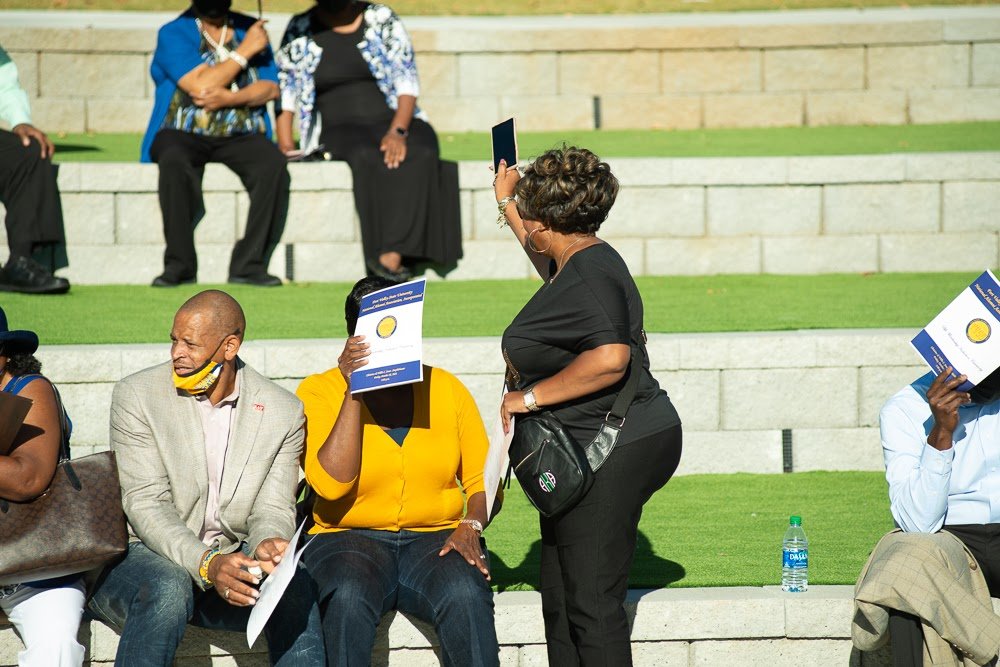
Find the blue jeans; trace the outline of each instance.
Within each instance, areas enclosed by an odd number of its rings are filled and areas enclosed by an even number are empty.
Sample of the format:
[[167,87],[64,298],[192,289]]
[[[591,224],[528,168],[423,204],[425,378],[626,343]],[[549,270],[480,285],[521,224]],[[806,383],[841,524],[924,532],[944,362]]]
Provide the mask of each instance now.
[[[124,559],[104,573],[88,605],[89,612],[100,620],[121,631],[115,663],[116,667],[133,667],[137,665],[171,666],[188,623],[209,629],[245,632],[251,608],[229,605],[213,589],[203,591],[197,588],[186,570],[152,551],[140,542],[132,542]],[[264,632],[268,642],[271,664],[286,667],[323,665],[324,654],[318,609],[315,600],[315,588],[303,569],[293,579],[267,624]]]
[[433,624],[438,634],[444,666],[495,666],[499,664],[499,650],[494,623],[492,592],[484,576],[454,551],[441,558],[438,554],[452,530],[427,532],[354,529],[341,532],[317,534],[302,555],[306,568],[316,582],[329,665],[370,666],[377,625],[386,612],[396,609]]

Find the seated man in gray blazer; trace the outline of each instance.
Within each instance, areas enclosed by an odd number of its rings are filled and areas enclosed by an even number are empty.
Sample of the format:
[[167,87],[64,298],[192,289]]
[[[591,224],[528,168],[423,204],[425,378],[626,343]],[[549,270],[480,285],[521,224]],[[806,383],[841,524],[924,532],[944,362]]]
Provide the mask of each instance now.
[[[247,326],[241,306],[225,292],[208,290],[191,297],[177,312],[171,332],[171,360],[122,379],[114,389],[111,412],[111,446],[117,457],[124,505],[132,538],[126,558],[103,573],[88,607],[95,616],[121,631],[115,665],[171,665],[188,623],[215,629],[243,631],[256,597],[260,574],[272,572],[295,528],[295,490],[304,436],[303,407],[297,398],[244,364],[237,355]],[[319,665],[325,662],[318,611],[310,578],[300,570],[265,627],[272,665]]]

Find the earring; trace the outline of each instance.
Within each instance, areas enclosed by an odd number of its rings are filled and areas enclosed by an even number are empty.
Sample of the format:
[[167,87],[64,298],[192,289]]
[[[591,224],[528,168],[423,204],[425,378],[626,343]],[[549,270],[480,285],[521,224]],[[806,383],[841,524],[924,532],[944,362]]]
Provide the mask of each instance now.
[[526,244],[531,251],[539,254],[543,254],[548,251],[551,247],[552,242],[550,237],[550,242],[548,246],[544,249],[538,249],[535,245],[532,240],[532,235],[535,233],[544,230],[540,227],[538,227],[533,230],[529,232],[526,238]]

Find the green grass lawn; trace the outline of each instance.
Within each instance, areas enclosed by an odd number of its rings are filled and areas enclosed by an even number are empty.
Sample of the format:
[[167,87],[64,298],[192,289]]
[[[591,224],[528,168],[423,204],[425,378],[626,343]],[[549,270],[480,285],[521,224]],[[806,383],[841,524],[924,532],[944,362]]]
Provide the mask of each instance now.
[[[748,474],[683,476],[673,479],[645,505],[635,560],[631,571],[630,588],[778,585],[780,581],[781,542],[790,514],[801,514],[809,543],[809,584],[853,584],[877,539],[893,527],[888,505],[887,486],[881,472],[812,472],[781,475]],[[537,515],[515,482],[506,493],[504,507],[486,533],[492,562],[493,584],[499,590],[531,589],[537,586],[540,549]]]
[[[970,273],[779,276],[638,277],[636,281],[644,298],[646,330],[652,333],[752,331],[840,328],[922,327],[981,271],[980,267]],[[172,289],[115,285],[109,286],[74,286],[67,295],[43,297],[4,293],[0,300],[13,326],[36,330],[44,344],[166,342],[174,312],[186,298],[212,285],[190,285]],[[296,283],[276,288],[221,285],[240,301],[248,315],[248,339],[337,338],[344,336],[343,301],[351,285],[340,283]],[[424,334],[429,337],[498,336],[540,284],[534,280],[513,281],[435,281],[428,284],[424,318]]]
[[[691,130],[604,130],[519,133],[518,139],[521,155],[528,158],[563,143],[585,146],[603,157],[789,156],[808,155],[876,154],[899,152],[1000,150],[1000,121],[933,125],[855,126]],[[61,134],[55,136],[57,161],[92,162],[138,161],[141,134]],[[451,160],[490,160],[489,132],[474,133],[441,133],[440,138],[442,156]]]
[[[904,7],[922,5],[987,4],[983,2],[947,0],[908,0],[904,3],[899,0],[564,0],[556,4],[539,0],[507,0],[503,3],[486,0],[438,0],[431,2],[424,0],[394,0],[390,5],[403,16],[428,15],[539,15],[562,14],[605,14],[728,11],[819,8]],[[174,11],[183,4],[168,0],[5,0],[3,7],[11,9],[68,9]],[[312,5],[308,0],[264,0],[265,14],[283,12],[300,12]],[[234,4],[235,9],[256,15],[257,10],[256,0],[238,0]]]

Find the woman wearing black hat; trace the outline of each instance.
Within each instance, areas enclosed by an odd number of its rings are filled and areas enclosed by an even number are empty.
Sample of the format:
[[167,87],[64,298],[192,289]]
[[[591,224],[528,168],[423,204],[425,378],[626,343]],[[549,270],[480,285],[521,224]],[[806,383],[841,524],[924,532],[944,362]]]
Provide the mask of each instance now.
[[[0,499],[21,502],[33,499],[46,490],[54,474],[59,457],[61,413],[51,383],[40,374],[41,365],[33,355],[38,346],[38,337],[33,331],[9,330],[6,315],[0,307],[0,386],[4,392],[19,394],[32,400],[32,406],[8,451],[0,451]],[[26,648],[17,655],[20,667],[80,667],[84,658],[84,648],[76,640],[83,607],[85,591],[78,575],[68,577],[0,586],[0,609],[15,627]]]

